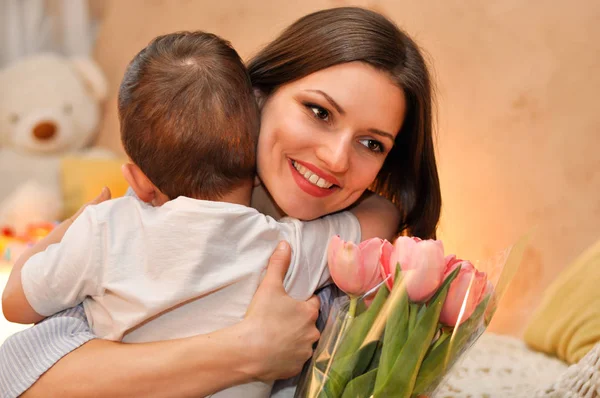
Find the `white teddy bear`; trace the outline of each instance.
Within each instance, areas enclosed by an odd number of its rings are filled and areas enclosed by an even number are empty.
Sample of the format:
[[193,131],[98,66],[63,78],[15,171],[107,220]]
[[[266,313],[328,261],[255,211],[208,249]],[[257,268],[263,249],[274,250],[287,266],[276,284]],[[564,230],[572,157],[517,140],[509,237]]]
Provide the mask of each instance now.
[[[100,104],[107,96],[107,84],[99,67],[90,58],[69,58],[54,54],[37,54],[13,63],[0,71],[0,228],[8,227],[19,233],[24,232],[30,223],[51,222],[60,219],[62,207],[62,198],[60,186],[60,160],[65,154],[83,150],[93,139],[99,125],[101,113]],[[99,150],[88,150],[89,156],[111,156],[107,151]]]

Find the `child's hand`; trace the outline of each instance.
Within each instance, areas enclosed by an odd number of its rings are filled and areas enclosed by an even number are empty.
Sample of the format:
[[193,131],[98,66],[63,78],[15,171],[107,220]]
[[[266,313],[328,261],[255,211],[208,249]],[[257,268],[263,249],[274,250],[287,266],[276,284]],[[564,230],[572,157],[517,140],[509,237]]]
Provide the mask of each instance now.
[[99,196],[85,205],[81,207],[77,213],[64,221],[50,232],[50,234],[25,251],[17,260],[13,266],[10,276],[3,293],[2,302],[2,308],[6,319],[12,322],[27,324],[39,322],[46,317],[37,314],[26,299],[21,281],[21,270],[30,257],[37,253],[44,251],[49,245],[59,243],[62,239],[67,230],[88,205],[95,205],[110,199],[112,192],[105,186]]
[[71,223],[84,211],[87,206],[91,205],[95,205],[111,199],[111,192],[109,188],[108,187],[104,187],[101,192],[96,198],[89,202],[85,204],[72,216],[67,219]]
[[91,201],[85,204],[73,215],[65,220],[52,231],[44,240],[46,241],[43,250],[49,245],[60,242],[67,230],[74,221],[80,216],[87,206],[91,205],[95,205],[111,199],[111,193],[108,187],[104,187],[99,195]]

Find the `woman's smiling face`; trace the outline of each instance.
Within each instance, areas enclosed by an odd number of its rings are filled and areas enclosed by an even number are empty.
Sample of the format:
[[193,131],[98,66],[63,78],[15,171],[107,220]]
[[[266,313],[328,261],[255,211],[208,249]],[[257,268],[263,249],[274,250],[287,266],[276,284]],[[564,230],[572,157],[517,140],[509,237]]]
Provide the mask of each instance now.
[[324,69],[280,87],[268,97],[263,105],[257,157],[257,165],[259,177],[277,205],[285,214],[304,220],[314,219],[343,209],[353,204],[374,181],[388,153],[391,149],[404,119],[406,104],[403,91],[391,81],[387,74],[361,62],[351,62]]

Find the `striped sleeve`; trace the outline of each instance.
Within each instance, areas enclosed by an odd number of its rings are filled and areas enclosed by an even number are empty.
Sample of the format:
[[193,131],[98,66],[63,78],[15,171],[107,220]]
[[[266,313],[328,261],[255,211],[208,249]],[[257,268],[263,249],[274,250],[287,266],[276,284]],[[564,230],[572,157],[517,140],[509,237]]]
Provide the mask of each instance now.
[[97,337],[93,333],[87,321],[83,307],[79,305],[49,317],[39,324],[10,336],[0,347],[0,398],[13,398],[17,397],[33,385],[38,378],[64,356],[88,341]]

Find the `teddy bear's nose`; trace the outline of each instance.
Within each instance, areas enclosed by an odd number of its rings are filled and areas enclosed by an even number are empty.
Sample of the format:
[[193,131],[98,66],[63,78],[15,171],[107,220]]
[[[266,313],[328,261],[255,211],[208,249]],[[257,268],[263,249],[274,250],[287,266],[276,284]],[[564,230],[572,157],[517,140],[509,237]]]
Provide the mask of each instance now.
[[43,141],[52,139],[56,134],[57,129],[55,124],[51,122],[42,122],[38,124],[33,128],[33,135],[38,139]]

